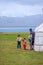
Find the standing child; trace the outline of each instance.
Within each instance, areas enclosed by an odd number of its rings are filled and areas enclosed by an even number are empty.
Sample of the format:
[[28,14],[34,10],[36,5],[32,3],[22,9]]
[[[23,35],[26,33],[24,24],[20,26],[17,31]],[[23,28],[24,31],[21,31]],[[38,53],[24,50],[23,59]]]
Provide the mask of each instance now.
[[26,39],[25,38],[23,39],[22,40],[24,50],[26,50]]
[[17,40],[17,48],[21,48],[21,39],[20,35],[18,35]]
[[28,40],[30,44],[30,51],[32,48],[32,43],[31,45],[32,39],[32,35],[31,33],[28,37]]

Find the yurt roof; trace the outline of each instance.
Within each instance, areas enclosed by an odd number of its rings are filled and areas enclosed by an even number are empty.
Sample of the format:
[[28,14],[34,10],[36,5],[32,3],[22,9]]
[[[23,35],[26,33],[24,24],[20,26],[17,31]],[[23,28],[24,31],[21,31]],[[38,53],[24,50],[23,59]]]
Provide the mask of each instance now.
[[43,32],[43,22],[42,24],[37,27],[36,26],[35,32]]

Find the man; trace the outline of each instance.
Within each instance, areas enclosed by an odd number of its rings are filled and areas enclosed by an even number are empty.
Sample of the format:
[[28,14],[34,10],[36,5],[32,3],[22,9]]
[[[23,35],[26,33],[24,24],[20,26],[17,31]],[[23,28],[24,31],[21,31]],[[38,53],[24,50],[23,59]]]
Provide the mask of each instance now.
[[35,36],[35,32],[32,31],[32,29],[29,29],[31,39],[30,40],[30,50],[33,50],[34,48],[34,42]]

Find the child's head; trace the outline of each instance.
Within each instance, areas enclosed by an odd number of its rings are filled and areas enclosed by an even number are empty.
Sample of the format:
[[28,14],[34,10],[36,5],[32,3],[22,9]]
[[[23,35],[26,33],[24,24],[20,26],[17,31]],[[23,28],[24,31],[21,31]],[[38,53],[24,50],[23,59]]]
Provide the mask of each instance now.
[[20,34],[17,36],[20,37]]
[[22,41],[26,40],[26,38],[23,38]]
[[23,39],[26,40],[26,38]]
[[24,41],[24,38],[21,40]]

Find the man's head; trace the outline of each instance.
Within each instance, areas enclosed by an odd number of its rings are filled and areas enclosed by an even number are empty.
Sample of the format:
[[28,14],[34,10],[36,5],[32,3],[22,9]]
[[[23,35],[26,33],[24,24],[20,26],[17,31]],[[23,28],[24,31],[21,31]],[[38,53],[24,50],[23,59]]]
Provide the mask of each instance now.
[[32,29],[30,27],[29,31],[31,35],[32,33]]

